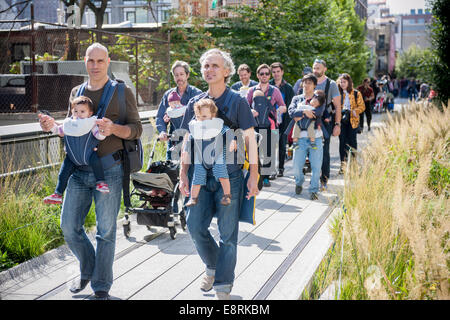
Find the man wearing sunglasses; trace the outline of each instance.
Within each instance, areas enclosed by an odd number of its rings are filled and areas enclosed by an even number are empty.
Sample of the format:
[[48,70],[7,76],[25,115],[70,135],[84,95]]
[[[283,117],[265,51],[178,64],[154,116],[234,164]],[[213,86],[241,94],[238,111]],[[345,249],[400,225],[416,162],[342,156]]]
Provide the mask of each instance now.
[[[255,90],[261,90],[269,101],[272,106],[276,108],[278,113],[282,115],[287,112],[287,108],[280,90],[275,86],[269,84],[271,72],[270,67],[266,64],[261,64],[257,69],[257,78],[259,79],[259,83],[255,86],[250,88],[247,94],[247,99],[251,107],[253,103],[253,94]],[[275,153],[271,153],[271,130],[277,129],[281,121],[277,121],[277,116],[276,113],[269,116],[270,128],[265,128],[267,134],[261,133],[267,137],[265,145],[266,147],[266,156],[272,160]],[[268,172],[274,164],[271,160],[269,163],[265,163],[261,165],[261,175],[263,179],[263,187],[270,187],[269,175],[272,175]],[[254,117],[258,117],[258,113],[256,110],[252,109]],[[271,172],[276,174],[276,168],[275,172]],[[259,128],[260,131],[263,128]]]
[[313,64],[313,72],[317,79],[317,83],[316,90],[322,90],[325,92],[326,104],[326,111],[322,119],[324,125],[324,129],[330,134],[330,138],[324,139],[323,154],[322,171],[320,179],[321,183],[321,190],[326,190],[328,181],[330,174],[330,153],[329,148],[331,136],[339,136],[340,132],[341,112],[341,105],[339,89],[335,81],[328,78],[325,74],[327,70],[327,65],[325,61],[321,59],[316,59]]

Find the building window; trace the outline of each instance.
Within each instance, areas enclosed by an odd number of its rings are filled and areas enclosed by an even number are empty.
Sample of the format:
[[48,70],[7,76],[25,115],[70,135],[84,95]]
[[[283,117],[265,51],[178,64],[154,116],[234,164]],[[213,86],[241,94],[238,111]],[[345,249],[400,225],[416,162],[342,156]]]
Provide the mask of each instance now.
[[163,10],[161,13],[161,20],[164,21],[168,21],[170,17],[170,11],[168,10]]
[[385,47],[385,35],[379,35],[378,42],[378,48],[380,49],[384,49]]
[[135,11],[126,11],[125,14],[125,21],[130,21],[132,23],[136,23],[136,15]]
[[12,45],[12,55],[11,59],[13,63],[14,62],[24,60],[25,57],[30,57],[31,55],[31,48],[30,44],[24,43],[23,44],[19,43],[16,43]]
[[136,23],[147,23],[148,21],[148,11],[146,9],[140,8],[136,8]]

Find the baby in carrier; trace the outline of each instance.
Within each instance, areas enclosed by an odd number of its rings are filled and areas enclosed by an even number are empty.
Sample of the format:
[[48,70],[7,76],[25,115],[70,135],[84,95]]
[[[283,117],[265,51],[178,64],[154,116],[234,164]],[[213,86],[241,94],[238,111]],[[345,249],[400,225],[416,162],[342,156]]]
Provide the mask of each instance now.
[[[101,135],[95,122],[97,117],[93,116],[94,110],[92,100],[85,96],[79,96],[72,101],[71,106],[71,111],[72,117],[66,119],[62,125],[56,125],[50,130],[55,134],[62,136],[77,136],[81,137],[90,133],[98,140],[104,140],[105,136]],[[67,155],[64,160],[59,173],[57,185],[53,194],[44,198],[44,203],[51,204],[62,204],[62,196],[67,186],[68,180],[73,173],[77,165]],[[96,181],[96,190],[102,193],[109,193],[109,188],[105,181],[102,164],[96,152],[93,150],[89,158],[89,164],[92,168]],[[65,148],[68,153],[71,149],[65,138]],[[90,129],[85,133],[83,129]],[[84,134],[75,131],[83,131]],[[76,142],[81,144],[81,140]]]
[[[202,161],[200,164],[197,158],[194,164],[194,172],[192,181],[191,194],[189,201],[185,205],[189,207],[196,205],[198,201],[198,196],[202,185],[206,185],[208,165],[203,160],[209,156],[203,153],[205,147],[204,143],[222,143],[224,137],[230,128],[224,124],[222,119],[216,117],[218,110],[213,100],[209,99],[202,99],[194,104],[194,109],[196,120],[192,120],[189,124],[190,135],[189,140],[194,139],[194,144],[197,151],[201,153]],[[229,178],[225,159],[226,151],[226,146],[224,142],[223,147],[218,154],[215,154],[214,161],[210,166],[214,176],[221,184],[224,194],[221,200],[221,204],[227,207],[231,202],[231,191]],[[213,151],[217,152],[216,147]],[[236,143],[233,139],[232,143]]]
[[[301,131],[307,131],[308,137],[310,140],[312,149],[317,149],[315,142],[315,136],[316,120],[303,116],[294,126],[292,133],[293,143],[293,149],[298,149],[298,140],[300,136]],[[301,111],[310,110],[314,110],[322,105],[325,101],[325,96],[323,90],[316,90],[313,96],[308,105],[306,104],[302,104],[297,106],[297,110]]]

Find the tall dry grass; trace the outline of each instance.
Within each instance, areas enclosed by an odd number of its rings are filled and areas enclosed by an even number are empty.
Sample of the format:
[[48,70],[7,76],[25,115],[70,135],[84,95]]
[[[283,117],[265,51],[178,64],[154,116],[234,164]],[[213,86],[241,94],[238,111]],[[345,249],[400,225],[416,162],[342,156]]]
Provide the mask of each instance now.
[[[450,225],[449,215],[450,151],[450,107],[444,107],[443,111],[421,104],[411,104],[396,116],[389,116],[384,128],[376,132],[360,156],[359,161],[351,163],[350,168],[346,174],[343,195],[346,212],[335,221],[333,232],[336,239],[336,245],[317,273],[313,288],[317,298],[329,284],[339,279],[339,274],[342,269],[339,299],[450,299],[449,287],[450,263],[449,247]],[[342,265],[341,263],[341,242],[344,237]]]

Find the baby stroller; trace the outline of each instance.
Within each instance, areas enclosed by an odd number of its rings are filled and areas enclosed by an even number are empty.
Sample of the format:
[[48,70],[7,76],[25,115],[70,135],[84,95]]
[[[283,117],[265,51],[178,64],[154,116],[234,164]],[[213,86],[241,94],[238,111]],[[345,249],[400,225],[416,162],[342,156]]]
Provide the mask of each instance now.
[[178,176],[179,162],[170,160],[166,161],[159,161],[152,163],[155,147],[159,138],[154,143],[150,156],[146,172],[139,172],[133,173],[130,177],[134,187],[129,197],[137,196],[142,202],[139,207],[131,208],[127,208],[123,225],[124,234],[128,239],[131,229],[128,213],[136,213],[137,225],[146,225],[149,230],[151,226],[159,226],[169,228],[171,238],[176,239],[176,232],[175,223],[177,218],[183,230],[186,230],[186,223],[184,207],[185,198],[178,189]]

